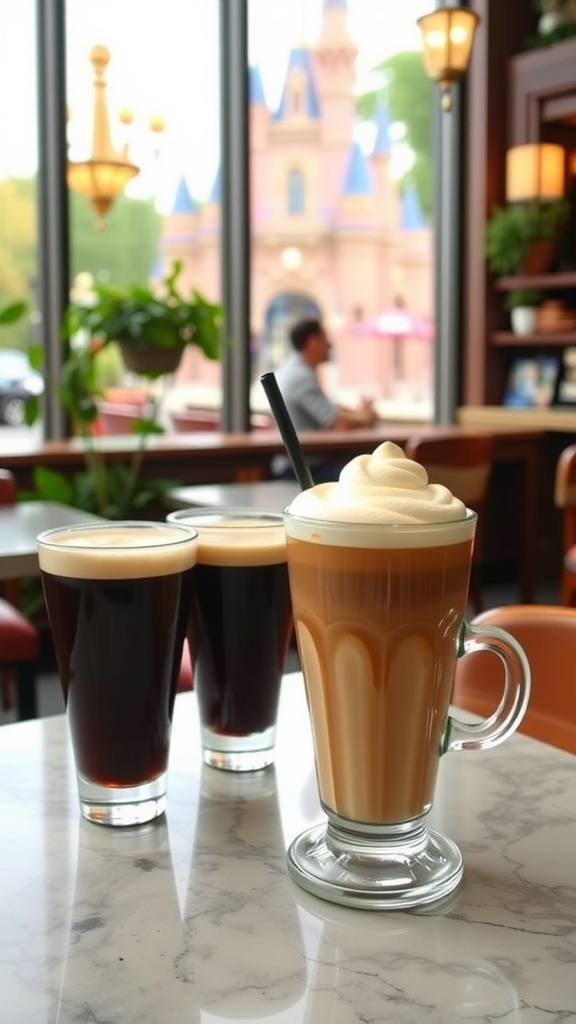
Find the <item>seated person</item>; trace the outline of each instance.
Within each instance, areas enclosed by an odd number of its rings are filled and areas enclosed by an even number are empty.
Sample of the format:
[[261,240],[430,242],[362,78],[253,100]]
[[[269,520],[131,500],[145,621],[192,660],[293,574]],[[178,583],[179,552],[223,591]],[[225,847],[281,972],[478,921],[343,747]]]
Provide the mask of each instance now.
[[[359,409],[347,409],[334,404],[323,391],[317,377],[317,367],[328,360],[333,349],[320,320],[308,319],[296,323],[289,332],[293,350],[276,373],[276,379],[292,421],[297,432],[320,430],[338,431],[375,425],[377,415],[371,402],[364,400]],[[338,479],[341,466],[323,462],[318,456],[309,460],[312,474],[316,483]],[[272,465],[272,475],[281,479],[294,479],[294,474],[287,456],[275,456]]]

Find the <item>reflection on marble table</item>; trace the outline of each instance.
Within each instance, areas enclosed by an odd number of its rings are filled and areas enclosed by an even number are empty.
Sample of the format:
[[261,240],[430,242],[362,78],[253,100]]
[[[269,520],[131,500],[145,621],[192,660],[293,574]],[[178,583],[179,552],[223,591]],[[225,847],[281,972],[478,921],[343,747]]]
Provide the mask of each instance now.
[[576,758],[520,736],[486,753],[444,757],[432,816],[434,825],[457,842],[464,856],[464,881],[449,903],[420,912],[373,912],[340,908],[305,894],[286,877],[285,850],[297,832],[323,819],[314,778],[311,741],[301,676],[285,676],[280,712],[276,767],[259,774],[238,776],[202,766],[194,693],[177,697],[166,818],[139,829],[115,830],[80,821],[71,752],[63,715],[0,729],[0,983],[2,1024],[193,1024],[221,1024],[229,1020],[275,1024],[346,1024],[365,1021],[440,1024],[462,1019],[527,1024],[576,1020]]

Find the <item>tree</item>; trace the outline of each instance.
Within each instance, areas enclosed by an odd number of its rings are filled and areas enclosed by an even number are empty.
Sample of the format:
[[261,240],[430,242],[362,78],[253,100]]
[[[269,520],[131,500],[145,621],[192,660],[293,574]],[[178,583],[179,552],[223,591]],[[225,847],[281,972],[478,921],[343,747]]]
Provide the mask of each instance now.
[[411,180],[416,189],[424,214],[429,215],[432,208],[432,170],[431,147],[432,95],[430,83],[424,71],[421,54],[416,51],[408,51],[393,55],[382,62],[373,70],[381,76],[383,83],[381,87],[365,93],[358,98],[357,109],[361,119],[372,120],[375,115],[378,99],[382,96],[386,101],[392,121],[404,123],[406,131],[406,142],[414,152],[415,159],[413,166],[402,179],[402,183]]
[[151,200],[137,200],[122,196],[116,200],[106,217],[104,230],[98,230],[95,225],[96,217],[86,199],[76,194],[71,194],[70,219],[71,245],[71,275],[72,281],[79,272],[90,272],[95,279],[103,279],[114,285],[125,286],[137,281],[146,284],[150,278],[154,262],[157,256],[162,223],[161,215],[156,211]]

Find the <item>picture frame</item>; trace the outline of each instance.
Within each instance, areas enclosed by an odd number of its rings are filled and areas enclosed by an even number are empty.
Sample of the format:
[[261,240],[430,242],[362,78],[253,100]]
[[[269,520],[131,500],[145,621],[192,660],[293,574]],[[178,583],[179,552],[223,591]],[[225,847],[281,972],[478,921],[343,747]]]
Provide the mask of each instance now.
[[576,347],[570,346],[563,350],[560,371],[558,377],[556,390],[554,398],[554,405],[562,407],[576,407]]
[[503,405],[507,407],[526,408],[548,408],[553,404],[557,391],[560,368],[560,357],[553,355],[552,356],[520,357],[513,360],[509,372],[503,401]]

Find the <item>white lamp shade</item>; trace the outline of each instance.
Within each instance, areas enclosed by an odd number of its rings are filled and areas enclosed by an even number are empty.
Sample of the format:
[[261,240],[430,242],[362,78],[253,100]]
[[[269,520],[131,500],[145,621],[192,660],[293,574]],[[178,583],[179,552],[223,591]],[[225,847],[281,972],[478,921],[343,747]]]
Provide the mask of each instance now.
[[506,198],[508,202],[532,200],[551,200],[560,198],[564,195],[565,181],[565,152],[562,146],[549,143],[533,143],[513,147],[506,152]]

